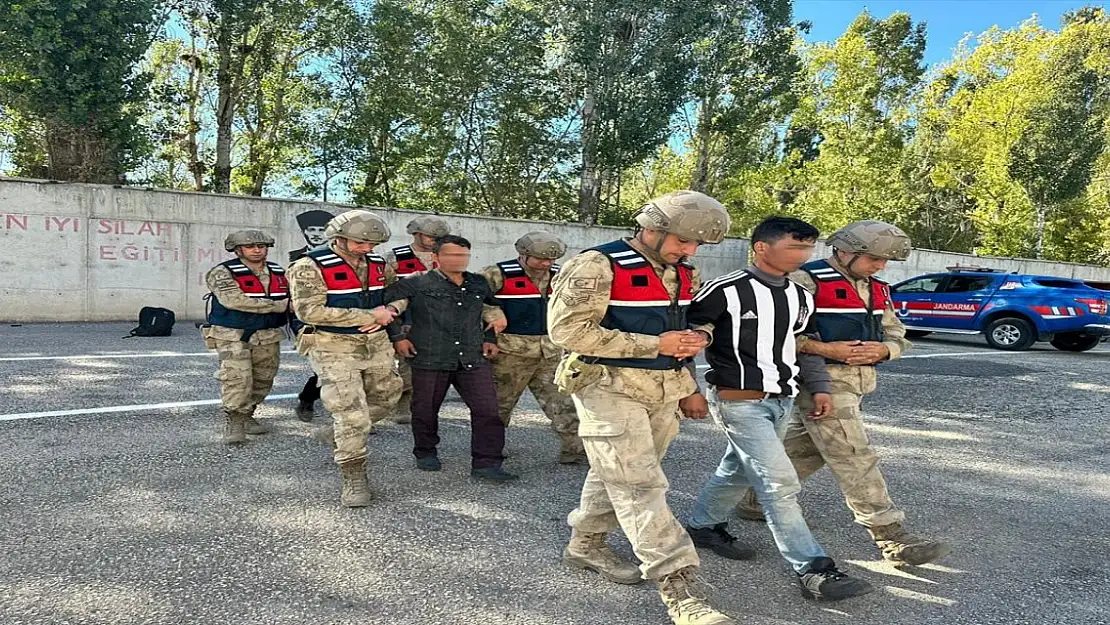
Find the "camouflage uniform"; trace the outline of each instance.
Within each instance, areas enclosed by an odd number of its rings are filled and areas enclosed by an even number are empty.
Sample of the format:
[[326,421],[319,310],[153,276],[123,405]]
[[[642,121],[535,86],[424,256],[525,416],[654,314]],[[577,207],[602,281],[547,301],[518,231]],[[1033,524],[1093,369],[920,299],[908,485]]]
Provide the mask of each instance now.
[[[219,358],[219,367],[216,377],[221,383],[221,406],[227,421],[225,443],[245,443],[245,434],[262,434],[269,430],[253,417],[256,407],[268,396],[279,368],[281,342],[285,336],[285,327],[254,330],[246,334],[244,329],[208,323],[201,331],[207,347],[216,350]],[[222,262],[207,273],[206,282],[212,297],[225,309],[252,315],[286,314],[289,304],[288,297],[276,300],[261,296],[251,297],[241,288],[232,271]],[[272,247],[274,240],[260,231],[246,230],[230,234],[225,241],[227,251],[236,252],[241,245],[262,244]],[[242,262],[243,273],[248,270],[261,286],[261,292],[270,293],[273,277],[266,262],[257,270]]]
[[[679,402],[699,390],[689,368],[658,369],[592,364],[587,377],[571,392],[580,420],[579,431],[590,465],[577,508],[567,516],[573,533],[562,557],[572,566],[594,570],[612,582],[631,584],[644,579],[654,579],[673,623],[684,625],[719,625],[735,621],[710,607],[697,589],[695,573],[701,561],[690,538],[665,501],[669,484],[661,463],[679,428]],[[578,356],[625,359],[654,359],[659,357],[660,336],[604,328],[600,324],[608,313],[614,273],[610,258],[598,251],[588,250],[568,261],[555,279],[548,312],[548,327],[553,343],[573,353],[561,364],[560,379]],[[638,212],[636,220],[643,228],[698,241],[720,242],[728,229],[729,218],[723,206],[703,194],[683,191],[656,198]],[[662,263],[659,255],[636,238],[625,242],[646,259],[673,301],[680,290],[678,267]],[[641,563],[639,572],[605,545],[606,534],[618,528],[623,529]],[[694,291],[701,283],[695,269],[690,277]]]
[[[285,338],[285,330],[281,328],[268,328],[253,332],[247,342],[242,340],[244,330],[215,325],[204,328],[205,339],[217,352],[220,364],[216,377],[221,383],[221,405],[224,411],[252,418],[257,407],[270,392],[279,367],[281,341]],[[207,272],[206,283],[213,296],[225,307],[242,312],[262,314],[286,312],[289,300],[279,301],[248,297],[239,287],[229,269],[220,265]],[[254,273],[264,288],[269,289],[272,277],[266,266]],[[249,433],[261,433],[259,424],[251,423],[248,427]]]
[[[298,350],[307,356],[320,379],[322,401],[334,418],[333,432],[323,432],[323,438],[331,436],[334,447],[333,456],[344,478],[342,496],[343,504],[352,507],[369,505],[369,494],[365,472],[367,453],[366,439],[372,430],[372,424],[389,416],[401,391],[401,380],[395,371],[392,345],[385,330],[366,333],[343,334],[316,328],[314,332],[306,332],[309,326],[356,327],[377,324],[373,314],[366,308],[344,308],[328,306],[327,286],[320,268],[310,257],[294,262],[290,270],[290,287],[295,314],[307,326],[298,333],[297,342]],[[355,229],[354,241],[382,242],[389,238],[388,228],[380,218],[367,211],[355,210],[339,216],[328,225],[329,249],[336,251],[336,237],[353,237],[345,229],[358,220],[372,225],[376,230],[368,233]],[[364,289],[369,285],[369,266],[364,257],[352,262],[346,258]],[[386,285],[395,281],[395,275],[386,263],[385,272]],[[403,311],[406,303],[398,302],[395,307]]]
[[[890,500],[885,481],[878,467],[878,456],[870,445],[862,420],[861,404],[864,396],[876,390],[877,371],[875,366],[856,366],[829,363],[827,367],[831,378],[833,414],[817,421],[803,417],[813,409],[813,395],[803,390],[797,399],[793,419],[785,435],[784,444],[801,481],[805,479],[827,464],[839,483],[857,523],[869,527],[903,522],[905,514]],[[882,315],[883,342],[890,352],[889,360],[895,360],[912,345],[905,338],[905,329],[891,306]],[[863,298],[870,298],[870,280],[851,278],[832,257],[827,262],[846,275]],[[790,278],[815,294],[817,285],[806,271],[797,271]],[[805,336],[798,343],[805,344]]]
[[[298,348],[306,353],[314,370],[320,378],[321,400],[334,417],[335,459],[337,463],[367,458],[366,437],[372,431],[372,424],[389,417],[401,391],[401,381],[394,369],[392,345],[385,331],[354,334],[339,334],[316,330],[306,342],[303,332],[298,336]],[[296,316],[306,325],[357,327],[375,323],[373,316],[365,309],[330,308],[326,306],[327,292],[323,277],[316,263],[307,258],[296,261],[290,271],[290,285]],[[353,266],[364,286],[367,280],[367,263],[361,258]],[[393,272],[387,268],[387,284],[396,280]]]
[[[497,388],[500,418],[507,428],[511,419],[511,415],[525,388],[529,389],[552,425],[552,429],[560,440],[560,462],[567,464],[579,462],[585,453],[577,433],[579,422],[572,399],[559,392],[553,378],[563,353],[547,335],[510,334],[506,332],[499,335],[497,341],[499,354],[493,361],[493,372]],[[528,271],[524,264],[527,257],[522,255],[518,261],[546,303],[548,290],[551,280],[551,271],[545,270],[538,274]],[[496,294],[504,286],[504,275],[496,264],[483,269],[482,273]],[[563,251],[551,260],[565,253],[565,246],[560,243]]]

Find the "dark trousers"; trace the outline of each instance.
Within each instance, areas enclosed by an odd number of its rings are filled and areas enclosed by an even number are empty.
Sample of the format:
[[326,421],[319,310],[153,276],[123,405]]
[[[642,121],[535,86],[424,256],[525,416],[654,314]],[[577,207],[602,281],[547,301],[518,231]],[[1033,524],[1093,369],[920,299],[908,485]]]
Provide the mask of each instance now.
[[491,366],[486,365],[469,370],[442,371],[412,368],[413,395],[411,424],[414,440],[413,454],[418,458],[437,455],[439,412],[449,387],[453,385],[471,411],[471,451],[473,468],[500,467],[504,458],[505,428],[499,416],[496,390]]
[[320,389],[318,385],[318,376],[313,374],[307,381],[304,387],[298,396],[300,401],[306,403],[311,404],[320,399]]

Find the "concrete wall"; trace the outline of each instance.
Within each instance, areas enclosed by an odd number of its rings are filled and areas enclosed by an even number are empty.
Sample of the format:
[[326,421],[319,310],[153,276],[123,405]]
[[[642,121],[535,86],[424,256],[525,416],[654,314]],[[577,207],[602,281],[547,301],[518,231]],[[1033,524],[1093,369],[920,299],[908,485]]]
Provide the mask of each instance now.
[[[295,215],[317,208],[340,213],[349,206],[309,202],[0,178],[0,321],[67,321],[134,320],[144,304],[172,308],[183,320],[203,317],[204,273],[230,255],[223,250],[222,241],[229,231],[256,227],[273,235],[278,242],[270,258],[284,264],[288,251],[306,245]],[[627,229],[525,221],[449,214],[443,216],[455,232],[467,237],[474,245],[473,269],[514,256],[513,242],[526,231],[541,229],[553,231],[566,241],[572,252],[630,233]],[[892,263],[885,276],[891,282],[957,264],[978,264],[1013,271],[1110,281],[1110,268],[1015,259],[994,259],[916,250],[908,263]],[[721,245],[702,247],[696,262],[708,278],[744,266],[748,256],[748,241],[732,238]],[[375,208],[389,223],[395,235],[380,251],[409,241],[404,225],[420,212]]]

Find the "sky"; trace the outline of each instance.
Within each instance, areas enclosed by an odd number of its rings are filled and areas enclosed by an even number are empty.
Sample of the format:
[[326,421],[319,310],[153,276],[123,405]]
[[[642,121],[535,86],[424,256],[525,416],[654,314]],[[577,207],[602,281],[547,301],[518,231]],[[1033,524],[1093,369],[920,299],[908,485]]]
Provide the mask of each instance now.
[[915,22],[924,21],[927,25],[927,47],[924,61],[930,66],[948,60],[959,41],[969,32],[980,33],[995,25],[1005,28],[1015,27],[1034,14],[1038,15],[1042,24],[1051,29],[1059,28],[1061,16],[1067,11],[1090,5],[1105,6],[1107,2],[1062,0],[795,0],[795,21],[809,20],[814,27],[805,39],[811,42],[836,40],[859,13],[866,9],[876,18],[885,18],[892,13],[901,11],[909,14]]

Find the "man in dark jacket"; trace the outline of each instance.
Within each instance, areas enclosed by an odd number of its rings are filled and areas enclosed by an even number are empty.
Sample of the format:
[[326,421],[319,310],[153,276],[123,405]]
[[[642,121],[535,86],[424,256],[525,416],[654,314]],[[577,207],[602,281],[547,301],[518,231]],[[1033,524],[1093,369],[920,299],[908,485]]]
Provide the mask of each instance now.
[[499,416],[496,390],[489,359],[497,354],[495,327],[503,327],[503,314],[497,324],[483,322],[483,305],[498,306],[493,292],[485,277],[468,271],[471,244],[463,237],[447,235],[436,239],[433,256],[439,267],[421,276],[399,281],[385,290],[384,299],[389,302],[407,300],[412,324],[408,334],[393,336],[395,350],[400,356],[411,359],[413,384],[412,425],[415,457],[420,470],[437,471],[442,467],[437,455],[439,412],[449,386],[453,385],[471,410],[472,477],[496,482],[512,481],[518,477],[502,469],[505,427]]

